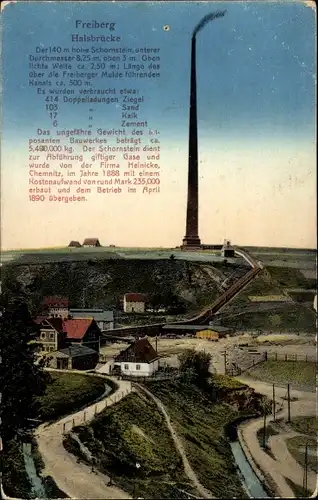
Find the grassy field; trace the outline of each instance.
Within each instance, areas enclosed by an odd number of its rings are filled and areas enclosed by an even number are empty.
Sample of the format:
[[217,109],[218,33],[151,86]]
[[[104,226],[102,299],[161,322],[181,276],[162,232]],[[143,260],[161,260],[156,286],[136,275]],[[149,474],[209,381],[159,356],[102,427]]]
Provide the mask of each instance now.
[[[180,455],[176,452],[173,442],[162,415],[152,401],[143,395],[131,394],[115,406],[106,410],[88,426],[82,426],[77,428],[80,439],[87,446],[97,459],[97,467],[111,476],[115,483],[131,494],[135,491],[136,496],[147,498],[178,498],[178,488],[195,494],[184,473]],[[200,481],[216,496],[225,498],[244,497],[244,492],[237,471],[229,442],[225,433],[225,428],[238,417],[252,415],[253,406],[241,384],[237,382],[231,383],[228,377],[219,377],[216,383],[218,390],[229,391],[229,403],[213,403],[210,394],[201,392],[194,386],[185,385],[181,382],[157,382],[149,383],[149,389],[163,401],[170,414],[172,424],[183,441],[188,458]],[[65,446],[76,455],[80,455],[78,445],[68,437]],[[236,389],[245,402],[239,411],[238,404],[233,395]],[[141,467],[136,472],[135,463],[140,463]]]
[[291,428],[295,431],[308,436],[316,436],[318,432],[318,422],[316,417],[314,416],[309,416],[307,417],[294,417],[290,424]]
[[[104,392],[106,380],[98,377],[88,376],[79,374],[59,373],[51,372],[51,382],[47,387],[45,394],[39,398],[40,405],[39,418],[46,420],[52,420],[77,410],[98,398]],[[108,384],[112,383],[107,380]]]
[[[163,417],[154,403],[136,394],[131,394],[115,406],[108,409],[95,419],[91,426],[87,427],[81,426],[76,429],[82,442],[89,448],[96,458],[99,469],[107,472],[113,480],[117,484],[135,497],[140,496],[144,498],[170,498],[177,497],[177,488],[194,493],[188,479],[184,473],[181,459],[175,450],[173,442],[169,432],[164,423]],[[74,449],[75,443],[68,440],[66,444],[66,448],[78,454],[78,450]],[[136,462],[141,465],[140,469],[136,469]]]
[[287,446],[289,451],[296,461],[300,463],[304,468],[305,464],[305,447],[307,442],[308,448],[307,461],[308,467],[311,471],[318,473],[317,447],[317,440],[313,438],[308,438],[304,436],[296,436],[287,440]]
[[290,383],[292,387],[305,387],[313,390],[315,387],[316,367],[316,363],[312,362],[298,361],[299,362],[289,361],[264,361],[245,373],[244,375],[263,381],[268,382],[286,385],[288,383]]
[[[268,439],[272,436],[278,435],[279,433],[274,427],[274,426],[270,424],[266,426],[265,435],[265,448],[268,442]],[[263,447],[264,443],[264,429],[262,428],[257,431],[257,435],[258,441],[261,447]]]
[[172,422],[178,434],[183,440],[188,458],[200,481],[205,486],[218,498],[244,497],[241,484],[238,476],[228,440],[225,433],[225,428],[238,417],[249,416],[253,413],[253,403],[245,400],[240,411],[237,405],[240,393],[244,400],[244,390],[240,391],[238,386],[230,388],[238,390],[238,392],[230,390],[228,399],[223,390],[231,385],[225,376],[225,388],[220,377],[217,383],[218,388],[222,395],[219,403],[212,403],[198,390],[177,383],[161,384],[157,382],[151,383],[150,389],[166,406],[170,414]]

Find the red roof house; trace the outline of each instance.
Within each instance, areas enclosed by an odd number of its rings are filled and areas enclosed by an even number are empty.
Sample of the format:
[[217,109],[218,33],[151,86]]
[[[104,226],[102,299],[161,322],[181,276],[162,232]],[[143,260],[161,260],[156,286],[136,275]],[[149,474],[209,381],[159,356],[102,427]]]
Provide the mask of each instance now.
[[41,343],[44,343],[51,348],[53,345],[57,349],[65,347],[74,343],[78,343],[99,351],[99,341],[101,332],[97,324],[93,318],[64,319],[59,317],[47,318],[39,317],[34,321],[40,325],[40,337]]

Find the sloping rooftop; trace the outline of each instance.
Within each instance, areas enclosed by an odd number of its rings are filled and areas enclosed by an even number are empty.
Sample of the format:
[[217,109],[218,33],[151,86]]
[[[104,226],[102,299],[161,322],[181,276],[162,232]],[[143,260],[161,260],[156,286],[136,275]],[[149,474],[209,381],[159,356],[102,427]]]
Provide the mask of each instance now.
[[123,296],[127,303],[128,302],[146,302],[147,298],[145,294],[137,293],[127,293]]
[[71,241],[68,246],[71,247],[81,247],[82,245],[77,241]]
[[86,346],[78,345],[73,345],[66,348],[59,350],[56,356],[56,357],[61,358],[65,358],[70,357],[74,358],[75,357],[79,357],[87,355],[95,354],[96,356],[96,351]]
[[68,339],[82,339],[87,331],[93,320],[92,318],[76,318],[78,319],[65,320],[63,330],[65,331],[67,340]]
[[47,318],[39,317],[35,319],[35,323],[39,324],[45,328],[46,323],[52,326],[56,331],[66,333],[66,339],[82,339],[90,326],[94,320],[93,318],[79,318],[63,320],[62,318]]
[[57,307],[68,307],[69,301],[67,298],[63,298],[54,296],[49,296],[51,297],[45,297],[43,301],[43,305]]
[[169,331],[178,330],[186,330],[193,331],[208,330],[212,330],[221,333],[231,332],[231,328],[224,327],[216,325],[217,326],[211,325],[188,325],[172,324],[170,325],[165,325],[163,326],[163,330],[171,330]]
[[69,312],[75,318],[94,318],[96,322],[97,321],[108,321],[110,322],[114,320],[114,316],[113,311],[108,311],[101,309],[70,309]]
[[86,238],[83,243],[83,247],[84,245],[97,246],[101,246],[98,238]]
[[158,354],[149,342],[147,338],[143,338],[138,340],[137,340],[123,351],[121,351],[119,355],[115,357],[115,362],[125,362],[125,361],[129,362],[150,363],[158,358]]
[[62,332],[63,330],[63,323],[64,323],[63,319],[59,317],[57,318],[49,318],[41,316],[35,319],[35,322],[40,325],[44,327],[44,328],[49,325],[54,329],[59,332]]

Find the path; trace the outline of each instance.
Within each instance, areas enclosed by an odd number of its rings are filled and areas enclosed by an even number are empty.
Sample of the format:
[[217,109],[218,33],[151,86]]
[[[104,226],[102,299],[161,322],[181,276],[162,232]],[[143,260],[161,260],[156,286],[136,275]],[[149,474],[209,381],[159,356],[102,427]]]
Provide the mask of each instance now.
[[[239,436],[250,453],[258,471],[267,479],[275,486],[275,489],[280,497],[291,498],[295,496],[292,490],[286,482],[285,477],[289,478],[294,482],[302,486],[302,477],[300,473],[301,466],[295,461],[289,452],[282,436],[273,436],[278,439],[272,440],[274,448],[272,450],[276,459],[269,456],[261,447],[258,441],[257,434],[258,430],[263,428],[263,417],[240,425],[238,431]],[[316,414],[316,393],[291,390],[291,397],[297,397],[297,401],[291,402],[291,418],[294,416],[307,416]],[[256,381],[239,377],[238,379],[252,387],[258,392],[272,398],[272,384],[268,384],[264,382]],[[278,420],[282,418],[286,419],[288,415],[287,402],[283,399],[286,395],[286,388],[278,387],[275,386],[275,392],[277,400],[284,405],[282,409],[277,416]],[[316,486],[316,476],[308,473],[308,486],[311,491],[314,491]],[[267,424],[273,420],[273,417],[267,417]],[[278,448],[280,449],[277,455],[276,454]]]
[[37,430],[35,434],[39,451],[43,460],[45,467],[43,474],[51,476],[59,488],[67,494],[69,498],[78,499],[130,499],[131,497],[124,491],[114,486],[106,486],[110,478],[98,472],[92,472],[92,468],[80,462],[77,462],[77,458],[66,451],[63,445],[63,428],[65,423],[67,432],[71,429],[67,427],[73,425],[73,418],[76,425],[93,420],[95,413],[100,413],[105,407],[105,401],[110,406],[126,395],[132,390],[130,382],[119,380],[115,380],[119,388],[116,392],[97,403],[64,418],[50,425],[42,424]]
[[165,407],[161,401],[154,394],[144,387],[137,383],[133,383],[136,387],[148,395],[156,404],[159,409],[163,414],[165,418],[167,425],[173,439],[176,448],[182,459],[185,473],[203,498],[215,498],[199,481],[187,458],[186,453],[180,438],[178,436],[171,422],[170,417]]
[[[301,486],[303,485],[304,469],[294,458],[289,451],[287,445],[287,439],[297,436],[301,436],[301,434],[294,432],[290,432],[269,437],[268,443],[269,447],[274,455],[276,460],[279,464],[280,473],[285,477],[287,477],[295,483]],[[308,488],[312,493],[315,489],[317,480],[317,475],[308,468],[307,482]]]

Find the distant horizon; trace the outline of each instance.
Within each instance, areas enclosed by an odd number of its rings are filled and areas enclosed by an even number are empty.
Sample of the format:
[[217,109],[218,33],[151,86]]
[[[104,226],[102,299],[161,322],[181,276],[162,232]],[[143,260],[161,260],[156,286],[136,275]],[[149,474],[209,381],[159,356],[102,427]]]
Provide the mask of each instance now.
[[[0,250],[1,252],[20,251],[27,251],[56,250],[67,249],[69,248],[76,252],[81,250],[84,248],[90,249],[94,248],[101,249],[110,249],[108,248],[117,249],[125,249],[148,250],[150,251],[155,250],[176,250],[181,249],[181,244],[179,245],[169,247],[169,246],[133,246],[119,246],[112,244],[104,245],[100,242],[101,246],[99,247],[69,247],[69,244],[63,246],[41,247],[10,248],[1,248]],[[247,244],[239,244],[235,243],[232,245],[241,248],[248,247],[248,248],[271,249],[279,249],[313,251],[317,252],[317,247],[304,247],[282,246],[266,246]],[[204,246],[219,246],[223,245],[223,243],[200,243]],[[198,250],[181,250],[184,252],[194,253],[202,251],[210,250],[202,248]],[[100,241],[100,238],[96,238]],[[78,239],[73,241],[79,241]]]

